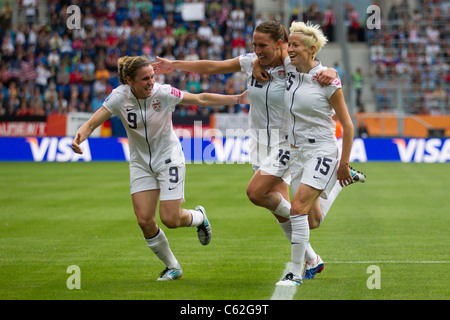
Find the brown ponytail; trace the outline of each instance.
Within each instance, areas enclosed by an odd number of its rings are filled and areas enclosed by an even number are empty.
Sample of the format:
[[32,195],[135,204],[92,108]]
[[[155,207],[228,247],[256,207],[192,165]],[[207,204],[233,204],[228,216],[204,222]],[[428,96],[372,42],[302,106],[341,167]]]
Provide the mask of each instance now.
[[270,20],[266,20],[257,25],[255,29],[255,32],[259,32],[263,33],[268,34],[270,35],[272,40],[276,42],[279,40],[283,40],[281,41],[286,42],[288,41],[288,33],[285,27],[280,23],[276,21]]

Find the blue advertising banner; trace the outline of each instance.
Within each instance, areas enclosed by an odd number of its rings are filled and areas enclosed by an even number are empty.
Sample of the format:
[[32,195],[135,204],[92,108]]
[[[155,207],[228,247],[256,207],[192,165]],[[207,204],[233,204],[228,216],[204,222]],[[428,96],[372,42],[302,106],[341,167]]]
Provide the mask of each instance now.
[[[0,137],[0,161],[62,162],[119,161],[129,161],[128,138],[90,138],[81,145],[84,151],[82,155],[76,154],[71,150],[72,137]],[[427,139],[379,138],[370,138],[366,139],[356,138],[354,140],[350,162],[386,161],[397,162],[442,163],[450,162],[450,139],[431,138]],[[179,138],[188,163],[249,163],[249,137],[229,137],[224,139],[188,138]]]

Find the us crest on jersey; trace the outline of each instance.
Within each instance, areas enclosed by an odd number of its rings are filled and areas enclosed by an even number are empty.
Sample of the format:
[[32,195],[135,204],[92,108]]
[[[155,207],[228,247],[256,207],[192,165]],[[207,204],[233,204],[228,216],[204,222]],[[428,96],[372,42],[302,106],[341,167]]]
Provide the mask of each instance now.
[[158,112],[161,110],[161,102],[158,100],[154,101],[152,101],[152,106],[155,111]]

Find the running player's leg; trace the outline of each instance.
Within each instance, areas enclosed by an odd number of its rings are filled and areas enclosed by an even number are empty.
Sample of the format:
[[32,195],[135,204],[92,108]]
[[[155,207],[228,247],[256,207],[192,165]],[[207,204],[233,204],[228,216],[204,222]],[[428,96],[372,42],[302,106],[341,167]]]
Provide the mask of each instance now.
[[193,216],[190,211],[185,209],[181,209],[182,198],[177,200],[160,200],[160,206],[159,210],[161,221],[165,226],[171,229],[190,226],[193,221]]
[[281,285],[294,285],[301,284],[302,273],[304,266],[306,252],[309,242],[309,233],[310,233],[308,221],[308,213],[311,207],[320,195],[321,191],[313,188],[305,184],[302,183],[294,195],[292,202],[291,215],[291,225],[292,229],[291,244],[291,267],[289,273],[284,277],[285,278],[276,284]]
[[199,240],[202,245],[206,245],[211,241],[212,231],[209,221],[206,215],[206,211],[202,206],[198,206],[194,209],[182,209],[181,205],[184,201],[185,164],[184,162],[169,167],[158,176],[158,179],[161,190],[160,201],[160,216],[162,221],[168,228],[191,227],[197,227],[197,232]]
[[250,201],[256,205],[263,207],[271,211],[275,216],[279,222],[286,222],[290,214],[289,187],[282,178],[270,174],[262,170],[258,170],[251,179],[247,187],[247,195]]
[[[309,215],[309,219],[310,229],[314,229],[319,227],[322,222],[325,218],[334,202],[337,198],[340,193],[343,189],[343,188],[337,181],[331,190],[328,195],[326,199],[320,197],[319,200],[311,209]],[[364,183],[366,180],[366,176],[361,172],[354,169],[350,166],[351,174],[353,179],[353,183],[357,182]]]
[[134,211],[136,215],[137,221],[146,239],[154,237],[157,233],[159,229],[156,223],[155,217],[156,215],[156,209],[159,197],[159,188],[154,190],[148,190],[135,193],[131,194]]
[[[157,205],[159,196],[159,189],[156,189],[133,193],[132,196],[133,207],[137,218],[138,223],[144,235],[147,245],[165,265],[166,268],[161,276],[158,280],[171,280],[180,278],[182,275],[181,266],[171,251],[167,237],[165,235],[164,231],[157,226],[155,218]],[[170,270],[170,274],[166,271]]]

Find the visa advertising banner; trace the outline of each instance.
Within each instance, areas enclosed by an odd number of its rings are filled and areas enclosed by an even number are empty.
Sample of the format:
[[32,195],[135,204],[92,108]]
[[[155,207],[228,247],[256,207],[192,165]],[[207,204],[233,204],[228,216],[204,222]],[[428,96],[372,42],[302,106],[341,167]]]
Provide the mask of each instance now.
[[[129,154],[128,139],[120,137],[108,138],[90,138],[82,144],[84,151],[83,155],[75,154],[71,148],[73,137],[0,137],[0,161],[60,162],[120,161],[129,161]],[[427,139],[381,138],[354,139],[350,162],[396,162],[443,163],[450,162],[450,139],[432,138]],[[249,163],[249,137],[238,136],[240,137],[208,138],[179,138],[186,158],[186,163]]]

